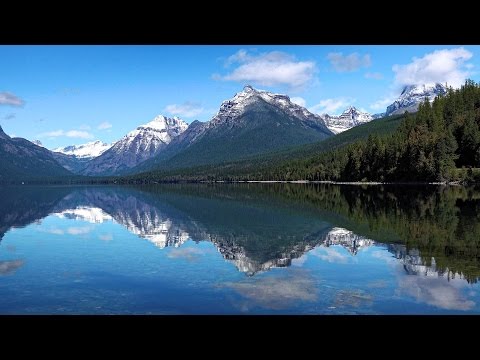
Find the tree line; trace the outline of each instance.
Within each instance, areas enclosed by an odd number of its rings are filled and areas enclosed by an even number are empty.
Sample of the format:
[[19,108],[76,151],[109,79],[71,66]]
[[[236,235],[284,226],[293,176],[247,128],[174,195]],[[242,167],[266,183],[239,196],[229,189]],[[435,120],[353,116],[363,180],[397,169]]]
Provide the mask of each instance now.
[[366,140],[358,140],[333,150],[316,152],[300,157],[283,161],[262,161],[260,166],[253,166],[249,163],[235,162],[180,169],[151,172],[117,180],[121,182],[188,181],[229,181],[272,180],[346,181],[405,182],[450,182],[455,181],[480,182],[480,85],[468,79],[459,89],[450,88],[445,95],[437,96],[432,103],[427,98],[419,105],[418,112],[414,114],[405,113],[403,120],[396,129],[386,134],[371,134]]

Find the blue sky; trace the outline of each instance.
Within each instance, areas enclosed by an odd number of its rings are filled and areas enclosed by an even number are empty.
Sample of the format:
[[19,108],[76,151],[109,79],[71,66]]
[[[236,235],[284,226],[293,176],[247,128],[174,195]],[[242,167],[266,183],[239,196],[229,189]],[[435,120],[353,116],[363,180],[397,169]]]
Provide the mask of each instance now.
[[230,98],[246,84],[274,92],[285,93],[314,112],[337,114],[350,104],[371,113],[382,112],[399,94],[403,86],[410,83],[443,82],[457,86],[467,78],[479,81],[480,46],[397,46],[310,46],[261,46],[257,45],[225,46],[162,46],[0,46],[0,124],[7,134],[26,138],[30,140],[39,139],[48,148],[82,143],[98,139],[107,142],[116,141],[129,131],[161,114],[168,116],[176,115],[188,122],[195,120],[207,121],[215,114],[223,100]]

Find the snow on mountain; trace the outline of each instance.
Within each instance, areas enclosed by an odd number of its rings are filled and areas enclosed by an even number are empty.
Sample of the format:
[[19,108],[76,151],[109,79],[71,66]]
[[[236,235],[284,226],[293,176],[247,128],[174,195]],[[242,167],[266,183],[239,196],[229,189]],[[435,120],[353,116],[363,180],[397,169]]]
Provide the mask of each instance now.
[[177,117],[169,118],[159,115],[147,124],[141,125],[126,135],[120,140],[114,144],[113,149],[117,152],[121,152],[127,150],[132,150],[132,143],[136,153],[147,150],[151,152],[157,151],[160,146],[168,144],[174,138],[186,130],[189,125]]
[[341,132],[345,131],[351,128],[368,122],[374,119],[372,115],[368,113],[359,111],[359,110],[352,106],[349,106],[340,116],[331,116],[327,114],[323,115],[327,126],[333,133],[337,134]]
[[38,146],[43,147],[43,145],[41,141],[39,140],[33,140],[32,143]]
[[219,123],[235,117],[242,113],[247,106],[253,102],[257,101],[258,97],[271,104],[278,107],[287,113],[303,121],[307,121],[315,118],[319,123],[324,124],[324,120],[318,115],[311,113],[305,108],[297,104],[293,103],[287,95],[273,93],[263,90],[258,90],[247,84],[242,91],[236,94],[233,98],[222,103],[218,112],[213,119],[209,122],[209,126],[214,126]]
[[411,112],[417,111],[420,103],[427,97],[431,103],[437,95],[443,95],[447,93],[447,87],[440,83],[427,83],[429,84],[417,85],[409,85],[405,87],[397,100],[387,107],[385,115],[393,115],[402,114],[406,111]]
[[309,124],[315,123],[320,128],[325,128],[325,132],[328,132],[324,119],[319,115],[312,113],[305,108],[291,101],[289,96],[256,89],[247,84],[240,93],[239,91],[233,98],[223,101],[216,115],[210,121],[203,123],[193,122],[190,127],[188,137],[188,141],[192,143],[205,132],[213,128],[230,123],[241,116],[248,106],[257,102],[261,99],[285,112],[289,115]]
[[96,175],[100,174],[109,175],[119,171],[126,170],[133,167],[146,160],[155,156],[175,138],[186,130],[189,125],[177,117],[169,118],[159,115],[146,124],[142,125],[131,131],[113,145],[98,157],[92,160],[82,172],[85,175]]
[[57,152],[62,153],[66,155],[72,155],[78,158],[94,158],[99,156],[102,154],[112,146],[112,144],[106,144],[101,141],[97,140],[98,141],[89,142],[84,144],[78,145],[74,145],[52,149],[53,152]]

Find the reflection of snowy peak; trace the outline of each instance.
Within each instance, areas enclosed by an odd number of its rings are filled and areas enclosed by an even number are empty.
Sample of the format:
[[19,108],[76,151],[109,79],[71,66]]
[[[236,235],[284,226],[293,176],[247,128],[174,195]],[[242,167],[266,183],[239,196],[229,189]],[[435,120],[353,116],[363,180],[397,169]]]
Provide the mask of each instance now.
[[130,232],[150,241],[156,246],[160,248],[171,247],[179,247],[189,239],[189,233],[175,227],[169,219],[163,220],[157,217],[143,221],[137,222],[133,219],[129,218],[124,218],[122,223]]
[[351,128],[368,122],[374,119],[371,114],[364,112],[359,111],[359,110],[352,106],[349,106],[340,116],[331,116],[327,114],[324,115],[327,126],[333,133],[337,134],[341,132],[345,131]]
[[239,271],[251,276],[259,272],[266,271],[274,268],[287,267],[291,265],[292,260],[300,257],[307,252],[313,249],[316,244],[314,244],[303,242],[299,243],[294,246],[286,248],[280,250],[276,257],[263,262],[258,261],[249,257],[245,250],[242,246],[237,245],[233,242],[223,238],[214,236],[210,236],[210,240],[215,246],[224,259],[232,262],[236,266]]
[[356,234],[351,231],[343,228],[333,228],[327,235],[324,242],[325,246],[340,245],[347,249],[351,254],[356,255],[361,248],[371,246],[376,243],[372,240]]
[[[396,259],[402,260],[404,268],[407,274],[412,275],[418,275],[430,277],[437,277],[445,275],[440,271],[436,268],[435,258],[431,259],[430,265],[427,265],[425,259],[422,258],[418,250],[414,249],[407,250],[406,246],[397,244],[388,244],[388,250],[393,253]],[[456,276],[461,277],[458,273]]]

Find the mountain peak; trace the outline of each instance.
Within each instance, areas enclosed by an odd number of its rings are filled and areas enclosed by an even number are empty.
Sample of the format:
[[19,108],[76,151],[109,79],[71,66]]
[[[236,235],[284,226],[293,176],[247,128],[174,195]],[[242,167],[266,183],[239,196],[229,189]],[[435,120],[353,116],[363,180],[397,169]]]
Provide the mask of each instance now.
[[254,92],[257,90],[255,89],[250,85],[245,85],[243,89],[244,92]]
[[329,129],[336,134],[347,130],[358,125],[360,125],[373,120],[372,115],[368,113],[360,111],[355,107],[351,105],[345,109],[341,115],[335,116],[325,115],[325,120]]
[[357,108],[353,106],[351,106],[347,107],[343,112],[342,115],[347,114],[359,114],[361,113]]
[[139,126],[138,128],[130,133],[137,135],[137,131],[141,130],[150,129],[161,131],[168,131],[169,128],[174,127],[179,127],[184,130],[188,127],[187,123],[181,119],[177,117],[169,118],[163,115],[157,115],[154,119],[147,123]]
[[125,135],[106,151],[94,159],[90,161],[86,168],[82,169],[82,174],[87,175],[107,174],[108,175],[120,171],[125,171],[155,156],[161,151],[170,143],[172,139],[180,135],[188,128],[188,124],[184,121],[177,117],[170,118],[163,115],[157,115],[149,122],[139,126]]
[[9,139],[9,137],[3,130],[1,126],[0,127],[0,138],[3,139]]
[[263,100],[263,101],[296,118],[302,121],[314,121],[321,127],[326,127],[322,117],[309,111],[305,108],[297,104],[293,103],[287,95],[283,94],[274,93],[264,90],[255,89],[250,85],[245,85],[242,91],[235,94],[233,98],[223,101],[218,112],[204,127],[214,127],[221,123],[228,122],[240,116],[249,105],[258,103]]
[[446,84],[438,83],[413,84],[405,86],[400,95],[392,104],[387,107],[386,115],[394,115],[406,112],[414,112],[418,110],[418,105],[426,99],[427,97],[431,103],[437,96],[446,94],[448,90]]

